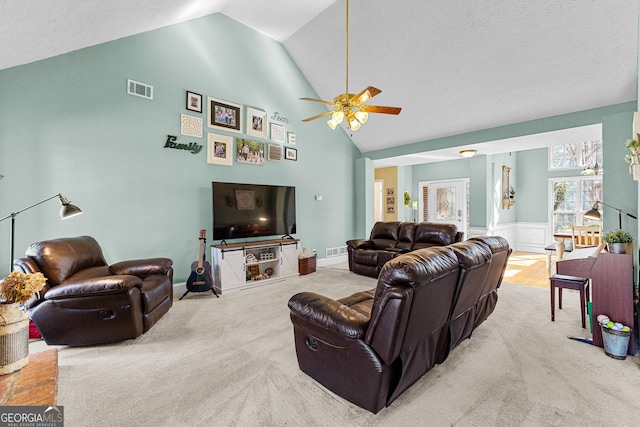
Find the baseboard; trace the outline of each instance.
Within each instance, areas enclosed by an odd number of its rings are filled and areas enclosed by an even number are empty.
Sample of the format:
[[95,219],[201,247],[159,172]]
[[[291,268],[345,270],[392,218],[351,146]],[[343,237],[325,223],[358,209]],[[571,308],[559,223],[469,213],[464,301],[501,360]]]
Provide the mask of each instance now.
[[321,258],[317,260],[317,266],[322,267],[348,262],[348,256],[349,255],[346,254],[342,255],[332,257],[322,258]]

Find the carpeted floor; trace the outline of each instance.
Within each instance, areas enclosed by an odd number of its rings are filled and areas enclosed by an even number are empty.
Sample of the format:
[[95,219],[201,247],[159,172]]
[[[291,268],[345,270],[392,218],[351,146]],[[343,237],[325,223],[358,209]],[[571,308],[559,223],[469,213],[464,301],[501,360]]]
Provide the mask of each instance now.
[[[624,362],[607,357],[602,349],[566,338],[570,335],[586,335],[581,328],[577,294],[566,292],[564,308],[557,313],[555,322],[550,322],[548,289],[505,283],[500,290],[496,310],[471,338],[456,348],[443,365],[436,366],[387,408],[374,415],[343,400],[313,381],[298,370],[287,300],[298,291],[312,291],[336,298],[374,287],[376,281],[338,268],[320,267],[316,273],[249,290],[226,294],[217,299],[206,294],[195,294],[175,303],[170,312],[143,337],[118,344],[79,348],[60,347],[58,404],[64,406],[66,426],[467,426],[638,426],[640,410],[640,357],[628,357]],[[41,342],[31,343],[33,352],[48,348]]]

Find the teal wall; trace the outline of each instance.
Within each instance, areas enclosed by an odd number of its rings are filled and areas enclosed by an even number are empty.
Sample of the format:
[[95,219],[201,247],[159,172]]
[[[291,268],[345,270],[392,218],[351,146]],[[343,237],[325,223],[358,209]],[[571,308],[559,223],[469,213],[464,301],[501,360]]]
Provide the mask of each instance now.
[[[361,155],[342,130],[331,131],[322,120],[304,124],[301,119],[323,112],[325,107],[300,101],[299,96],[317,96],[282,45],[222,15],[218,14],[95,46],[31,64],[0,71],[0,173],[6,177],[0,181],[0,217],[60,192],[85,211],[83,215],[60,222],[55,199],[16,216],[16,255],[20,255],[30,243],[44,239],[85,234],[94,236],[101,244],[108,262],[141,257],[164,256],[174,259],[177,281],[186,280],[192,262],[197,258],[199,229],[212,230],[211,181],[296,185],[297,193],[297,239],[323,256],[326,247],[341,246],[356,234],[354,211],[355,180],[354,163]],[[185,90],[221,99],[266,111],[269,116],[276,112],[288,119],[287,131],[296,133],[298,161],[267,162],[262,166],[235,164],[231,167],[206,164],[206,131],[224,133],[206,128],[206,110],[201,114],[185,110]],[[180,113],[204,118],[205,137],[201,139],[180,136]],[[9,220],[0,223],[0,277],[9,272]],[[125,94],[127,78],[154,86],[154,101]],[[178,142],[197,142],[205,147],[197,154],[163,147],[168,134],[178,136]],[[314,199],[317,194],[324,196],[322,202]]]
[[[548,171],[547,149],[520,151],[514,146],[514,152],[497,155],[479,155],[470,159],[464,159],[413,166],[413,189],[417,192],[417,183],[421,181],[466,178],[470,178],[470,226],[475,227],[492,227],[500,224],[520,222],[540,222],[545,223],[549,222],[548,199],[548,180],[552,177],[579,175],[579,171]],[[452,147],[467,146],[471,144],[601,123],[603,135],[604,175],[604,202],[633,214],[638,212],[638,185],[629,174],[624,158],[626,153],[625,142],[631,136],[632,120],[636,105],[636,101],[587,110],[489,129],[365,153],[363,155],[373,160]],[[511,182],[516,189],[516,205],[510,209],[502,209],[498,194],[501,177],[501,169],[503,165],[511,166]],[[607,208],[604,212],[604,231],[617,228],[618,218],[616,212]],[[631,232],[637,240],[637,226],[634,219],[623,217],[623,228]]]

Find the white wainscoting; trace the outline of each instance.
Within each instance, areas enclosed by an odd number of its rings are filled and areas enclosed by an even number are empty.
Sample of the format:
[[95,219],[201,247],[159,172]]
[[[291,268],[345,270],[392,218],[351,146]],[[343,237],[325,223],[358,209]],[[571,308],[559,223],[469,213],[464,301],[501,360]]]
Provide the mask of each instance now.
[[549,227],[548,223],[517,222],[519,223],[512,223],[500,224],[494,227],[489,228],[475,227],[470,227],[467,238],[480,235],[495,235],[503,237],[508,241],[511,248],[515,251],[519,251],[539,253],[544,253],[544,248],[554,240],[547,237]]

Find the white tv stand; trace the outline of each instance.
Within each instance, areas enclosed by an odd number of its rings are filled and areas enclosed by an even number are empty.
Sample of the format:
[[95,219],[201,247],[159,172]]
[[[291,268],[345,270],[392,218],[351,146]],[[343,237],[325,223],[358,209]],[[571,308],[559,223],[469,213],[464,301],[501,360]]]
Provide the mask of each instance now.
[[287,277],[298,275],[298,239],[279,239],[273,240],[220,245],[212,245],[212,264],[214,279],[214,288],[220,293],[269,284]]

